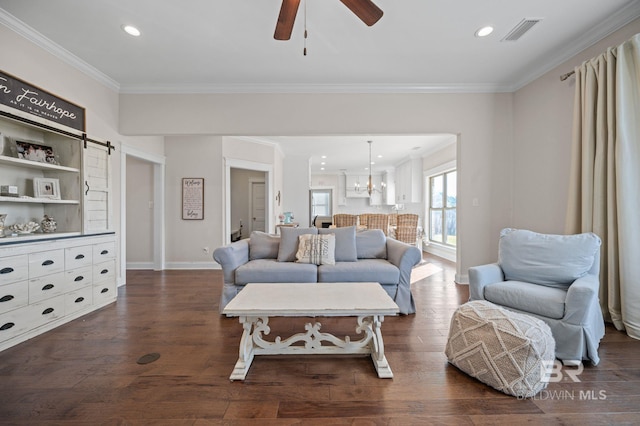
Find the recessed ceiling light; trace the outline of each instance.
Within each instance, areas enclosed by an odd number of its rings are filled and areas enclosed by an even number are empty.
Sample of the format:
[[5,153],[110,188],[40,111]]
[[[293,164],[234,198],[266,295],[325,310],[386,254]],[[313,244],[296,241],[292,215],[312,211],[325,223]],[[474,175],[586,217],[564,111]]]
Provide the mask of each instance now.
[[134,36],[136,37],[141,35],[141,33],[139,29],[131,25],[123,25],[122,28],[125,32],[132,36]]
[[326,169],[323,167],[321,167],[320,170],[323,171]]
[[486,26],[479,29],[475,32],[475,36],[478,37],[485,37],[489,35],[493,32],[494,28],[490,26]]
[[328,157],[326,155],[322,155],[321,158],[325,159]]

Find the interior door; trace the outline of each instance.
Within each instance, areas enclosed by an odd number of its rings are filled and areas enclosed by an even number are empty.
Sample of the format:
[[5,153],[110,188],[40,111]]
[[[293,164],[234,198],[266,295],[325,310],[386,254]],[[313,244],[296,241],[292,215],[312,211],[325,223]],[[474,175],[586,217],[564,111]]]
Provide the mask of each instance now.
[[266,213],[265,203],[266,199],[265,192],[265,182],[251,182],[251,231],[265,231]]

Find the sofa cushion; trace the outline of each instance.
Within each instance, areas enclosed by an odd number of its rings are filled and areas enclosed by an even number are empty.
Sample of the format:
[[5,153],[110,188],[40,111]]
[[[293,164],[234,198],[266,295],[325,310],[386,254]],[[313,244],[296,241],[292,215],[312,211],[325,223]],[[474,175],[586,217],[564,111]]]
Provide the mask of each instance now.
[[350,227],[332,228],[322,228],[318,229],[319,234],[335,234],[335,260],[338,262],[354,262],[358,260],[356,245],[356,226],[348,226]]
[[335,264],[335,247],[336,243],[335,239],[335,235],[331,234],[325,235],[319,235],[305,234],[299,236],[299,240],[298,249],[296,255],[296,262],[301,263],[309,263],[317,265],[324,264]]
[[262,259],[276,259],[278,255],[280,240],[280,236],[273,235],[258,231],[253,231],[250,236],[249,243],[249,260]]
[[318,232],[316,227],[306,228],[280,227],[281,237],[277,259],[280,262],[294,262],[296,253],[298,249],[298,236],[305,234],[317,234]]
[[562,289],[524,282],[516,281],[505,281],[487,285],[484,290],[484,298],[493,303],[520,311],[539,315],[547,318],[562,319],[564,316],[567,291]]
[[293,262],[279,262],[274,259],[260,259],[251,261],[237,268],[235,272],[235,285],[243,285],[252,282],[317,282],[317,266],[312,264],[301,264]]
[[372,230],[368,230],[356,233],[356,241],[357,259],[387,259],[386,238],[382,230],[376,229]]
[[355,262],[336,262],[335,265],[322,265],[318,266],[318,282],[378,282],[381,284],[398,284],[400,277],[400,272],[398,268],[384,259],[362,259]]
[[501,230],[499,246],[499,263],[505,274],[505,280],[511,280],[529,282],[553,287],[566,288],[575,280],[587,274],[591,268],[600,245],[600,238],[592,233],[585,233],[573,235],[563,235],[541,234],[532,231],[508,228]]

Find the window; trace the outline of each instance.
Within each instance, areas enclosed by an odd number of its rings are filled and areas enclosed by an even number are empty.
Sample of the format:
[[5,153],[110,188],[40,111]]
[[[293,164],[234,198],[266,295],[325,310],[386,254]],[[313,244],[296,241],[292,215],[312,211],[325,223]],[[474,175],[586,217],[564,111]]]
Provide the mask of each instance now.
[[310,193],[311,195],[311,221],[315,216],[332,217],[332,191],[329,189],[312,189]]
[[457,233],[456,224],[456,198],[457,200],[456,187],[457,176],[455,170],[429,177],[430,196],[429,209],[429,240],[433,242],[439,243],[450,246],[456,246]]

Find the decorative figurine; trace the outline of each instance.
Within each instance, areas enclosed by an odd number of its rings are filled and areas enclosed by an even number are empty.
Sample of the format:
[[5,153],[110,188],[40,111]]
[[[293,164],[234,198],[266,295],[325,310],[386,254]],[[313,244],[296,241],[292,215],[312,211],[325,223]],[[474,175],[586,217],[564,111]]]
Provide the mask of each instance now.
[[47,215],[45,215],[44,218],[41,223],[42,231],[45,233],[51,233],[56,231],[57,225],[57,224],[54,218]]

